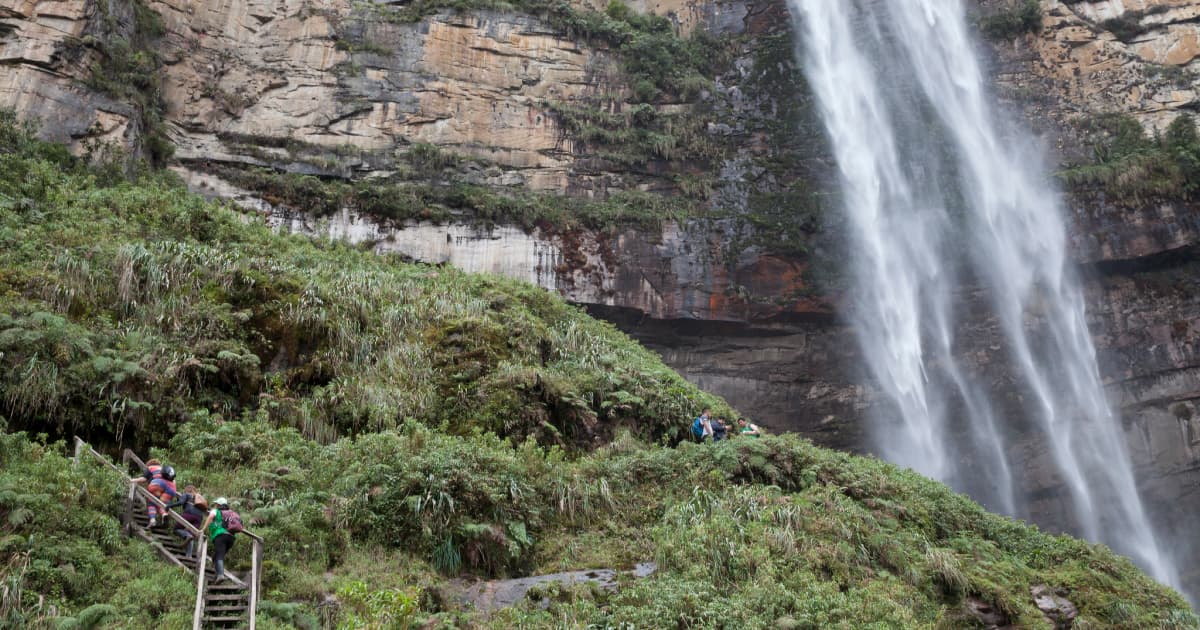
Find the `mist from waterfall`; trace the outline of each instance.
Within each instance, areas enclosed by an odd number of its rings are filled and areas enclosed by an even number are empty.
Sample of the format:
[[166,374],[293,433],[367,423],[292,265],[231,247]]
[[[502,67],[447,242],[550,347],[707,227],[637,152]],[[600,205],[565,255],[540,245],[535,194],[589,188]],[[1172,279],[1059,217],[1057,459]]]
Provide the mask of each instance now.
[[[993,109],[961,0],[790,0],[806,75],[817,100],[840,172],[854,264],[855,300],[851,315],[870,374],[894,407],[894,417],[880,418],[875,432],[878,452],[887,459],[953,485],[996,511],[1028,518],[1030,499],[1021,488],[1029,454],[1013,446],[1008,425],[1016,421],[1038,432],[1054,465],[1049,468],[1069,494],[1073,532],[1126,554],[1161,582],[1179,588],[1178,572],[1160,547],[1141,502],[1119,420],[1107,402],[1086,320],[1082,289],[1067,258],[1063,208],[1034,147]],[[976,289],[990,308],[1020,400],[990,400],[991,387],[963,349],[969,343],[964,334],[982,316],[960,312]]]

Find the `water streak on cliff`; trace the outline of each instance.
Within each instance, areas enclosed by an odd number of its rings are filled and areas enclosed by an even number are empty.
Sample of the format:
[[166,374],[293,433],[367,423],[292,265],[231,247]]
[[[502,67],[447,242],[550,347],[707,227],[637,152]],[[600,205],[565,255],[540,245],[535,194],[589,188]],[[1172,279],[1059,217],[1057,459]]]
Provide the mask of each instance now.
[[[881,455],[962,489],[992,508],[1018,516],[1030,516],[1020,481],[1027,465],[1011,447],[1012,424],[1024,421],[1041,434],[1072,508],[1074,530],[1088,539],[1102,541],[1131,557],[1159,580],[1178,587],[1177,573],[1158,545],[1140,499],[1118,418],[1107,403],[1086,321],[1082,293],[1069,263],[1059,197],[1045,180],[1035,149],[993,109],[960,0],[790,0],[803,43],[800,51],[838,160],[856,264],[857,299],[852,316],[873,378],[894,405],[895,419],[879,419],[876,443]],[[964,323],[982,316],[956,309],[965,286],[983,286],[1006,342],[1003,349],[1020,393],[1001,410],[970,360],[962,357]]]

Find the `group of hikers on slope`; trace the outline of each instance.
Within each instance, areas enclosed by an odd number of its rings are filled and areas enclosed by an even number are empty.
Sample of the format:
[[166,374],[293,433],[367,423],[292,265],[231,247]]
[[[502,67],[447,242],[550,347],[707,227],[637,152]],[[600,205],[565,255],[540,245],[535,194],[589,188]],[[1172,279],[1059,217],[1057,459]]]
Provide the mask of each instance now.
[[743,417],[739,417],[736,421],[736,427],[729,424],[723,416],[712,419],[711,409],[705,408],[699,417],[694,419],[691,426],[692,437],[699,443],[711,438],[713,442],[724,440],[735,435],[754,437],[759,437],[763,434],[759,427],[749,422]]
[[[227,498],[219,498],[212,502],[211,507],[203,495],[199,494],[193,485],[186,485],[182,493],[177,490],[175,482],[176,473],[173,467],[163,464],[157,459],[150,459],[142,477],[130,479],[134,483],[145,483],[149,492],[165,505],[166,510],[178,509],[181,517],[203,534],[207,533],[213,549],[214,583],[225,580],[224,563],[225,556],[234,544],[234,535],[243,530],[240,514],[230,509]],[[161,507],[153,501],[147,501],[148,528],[152,529],[166,522],[169,518]],[[175,534],[186,541],[185,556],[192,559],[195,549],[194,534],[186,527],[178,526],[174,530]]]

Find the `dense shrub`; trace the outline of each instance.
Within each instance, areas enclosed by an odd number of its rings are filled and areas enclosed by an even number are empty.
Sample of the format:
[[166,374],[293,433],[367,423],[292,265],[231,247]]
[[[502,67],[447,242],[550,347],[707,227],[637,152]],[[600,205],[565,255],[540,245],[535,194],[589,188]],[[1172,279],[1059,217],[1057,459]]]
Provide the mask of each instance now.
[[980,20],[980,29],[986,37],[993,39],[1008,39],[1031,32],[1041,31],[1043,15],[1039,0],[1018,0],[1015,5]]

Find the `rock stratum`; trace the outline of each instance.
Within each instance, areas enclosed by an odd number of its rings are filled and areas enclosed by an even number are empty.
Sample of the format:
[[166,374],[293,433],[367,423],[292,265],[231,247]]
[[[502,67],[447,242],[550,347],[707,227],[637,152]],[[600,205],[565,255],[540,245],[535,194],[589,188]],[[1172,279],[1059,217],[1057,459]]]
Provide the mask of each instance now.
[[[857,342],[840,320],[844,282],[837,271],[852,254],[841,249],[830,163],[795,60],[786,5],[776,0],[671,0],[633,3],[626,9],[663,16],[679,42],[702,42],[712,57],[691,77],[660,77],[635,68],[659,50],[654,29],[602,5],[480,5],[231,0],[139,3],[125,0],[4,1],[0,4],[0,105],[40,122],[43,136],[95,152],[99,146],[119,146],[135,155],[161,158],[198,192],[232,199],[294,231],[344,236],[382,252],[534,281],[619,324],[690,379],[777,430],[795,430],[835,448],[870,449],[864,423],[878,409],[876,393],[857,368]],[[1195,290],[1200,210],[1185,198],[1134,202],[1074,193],[1069,201],[1073,250],[1089,277],[1090,317],[1107,385],[1118,403],[1151,507],[1169,527],[1186,528],[1200,514],[1186,499],[1200,481],[1200,304]],[[1090,157],[1080,124],[1097,115],[1125,113],[1151,132],[1198,108],[1195,69],[1200,66],[1200,2],[1194,0],[1041,1],[1041,25],[1035,32],[1004,33],[984,46],[992,60],[998,98],[1024,116],[1063,168]],[[333,212],[315,212],[294,195],[294,184],[389,181],[601,204],[622,194],[660,195],[678,201],[649,221],[608,220],[571,225],[537,216],[486,215],[442,201],[451,214],[428,216],[427,208],[389,218],[343,203]],[[1029,488],[1051,527],[1061,508],[1053,480],[1039,465],[1043,452],[1035,435],[1019,442],[1030,460]],[[994,328],[987,321],[967,332],[973,362],[993,376],[998,391],[1016,387],[1000,368]],[[976,8],[980,21],[1017,9],[1020,2],[980,0]],[[606,15],[635,36],[613,36],[611,27],[579,17]],[[709,54],[667,47],[667,62]],[[629,132],[640,125],[656,130],[649,136]],[[1200,577],[1193,569],[1186,577],[1195,590]]]

